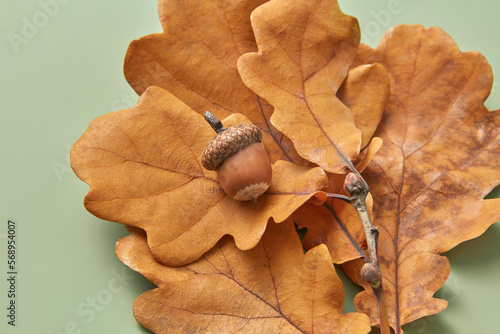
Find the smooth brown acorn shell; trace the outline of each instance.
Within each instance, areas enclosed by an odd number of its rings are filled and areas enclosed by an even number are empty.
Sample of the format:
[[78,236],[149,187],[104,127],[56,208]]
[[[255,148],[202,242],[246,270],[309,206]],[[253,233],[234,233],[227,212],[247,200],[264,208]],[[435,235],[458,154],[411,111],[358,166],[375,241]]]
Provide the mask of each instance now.
[[271,182],[272,176],[272,171],[270,159],[262,143],[256,142],[245,147],[229,157],[225,159],[223,163],[217,168],[217,174],[221,186],[229,196],[238,200],[245,201],[250,200],[254,201],[267,190]]

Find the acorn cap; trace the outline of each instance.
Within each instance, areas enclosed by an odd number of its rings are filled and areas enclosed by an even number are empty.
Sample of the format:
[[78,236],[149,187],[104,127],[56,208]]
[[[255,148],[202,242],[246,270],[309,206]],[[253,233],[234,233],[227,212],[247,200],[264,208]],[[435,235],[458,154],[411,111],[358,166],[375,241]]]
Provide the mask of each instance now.
[[243,148],[255,142],[261,142],[262,138],[261,130],[256,126],[252,124],[238,124],[240,125],[230,127],[218,133],[216,137],[211,140],[207,145],[202,154],[201,161],[204,167],[209,170],[215,170],[222,164],[225,159],[234,154]]

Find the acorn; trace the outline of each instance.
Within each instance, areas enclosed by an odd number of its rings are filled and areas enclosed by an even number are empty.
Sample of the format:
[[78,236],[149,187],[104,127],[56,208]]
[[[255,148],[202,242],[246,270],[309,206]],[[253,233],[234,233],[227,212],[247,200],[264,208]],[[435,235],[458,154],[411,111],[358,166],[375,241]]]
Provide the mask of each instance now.
[[201,161],[204,167],[209,170],[216,170],[219,182],[226,194],[235,199],[241,201],[249,201],[257,202],[257,198],[261,195],[269,188],[272,177],[272,171],[270,159],[262,143],[262,132],[258,127],[252,124],[241,124],[227,128],[223,127],[222,123],[209,111],[206,111],[204,115],[205,119],[217,133],[217,134],[207,145],[202,154]]

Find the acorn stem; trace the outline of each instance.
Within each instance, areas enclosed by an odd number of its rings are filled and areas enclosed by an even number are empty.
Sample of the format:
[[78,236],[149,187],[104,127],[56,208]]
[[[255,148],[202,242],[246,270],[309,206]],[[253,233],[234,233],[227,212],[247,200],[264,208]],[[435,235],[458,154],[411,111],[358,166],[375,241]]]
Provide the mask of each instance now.
[[218,119],[209,111],[205,111],[204,116],[205,119],[210,125],[217,134],[218,134],[221,132],[226,130],[226,129],[222,124],[222,122]]

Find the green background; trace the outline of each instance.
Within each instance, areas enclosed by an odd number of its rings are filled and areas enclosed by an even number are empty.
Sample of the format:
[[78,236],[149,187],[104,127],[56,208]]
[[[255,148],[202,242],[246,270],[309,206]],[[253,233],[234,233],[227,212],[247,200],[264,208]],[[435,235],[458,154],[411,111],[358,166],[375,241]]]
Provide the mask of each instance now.
[[[132,317],[132,303],[138,295],[155,286],[120,263],[114,252],[114,243],[127,233],[121,225],[99,220],[83,209],[83,198],[89,188],[73,174],[69,166],[69,149],[84,131],[92,119],[109,112],[133,106],[137,98],[123,77],[123,59],[129,42],[146,34],[161,31],[156,1],[134,0],[87,2],[75,0],[0,0],[0,158],[0,310],[0,333],[148,333]],[[425,26],[440,26],[453,37],[463,51],[478,50],[489,60],[495,76],[500,76],[500,22],[498,18],[500,4],[499,0],[481,1],[341,0],[340,4],[343,11],[359,18],[364,43],[376,46],[383,33],[392,26],[402,23],[419,23]],[[500,275],[500,224],[495,224],[480,238],[462,244],[447,254],[451,262],[451,276],[436,296],[449,300],[449,306],[444,312],[403,327],[407,333],[498,333],[500,289],[498,282]],[[18,223],[18,274],[17,327],[7,326],[6,237],[8,218]],[[491,110],[500,105],[500,84],[495,84],[487,105]],[[357,288],[347,282],[346,311],[353,311],[352,299]],[[9,39],[14,33],[21,37],[23,32],[28,38],[15,47]],[[30,30],[26,26],[36,21],[40,27]],[[90,304],[94,299],[96,303],[94,312]]]

